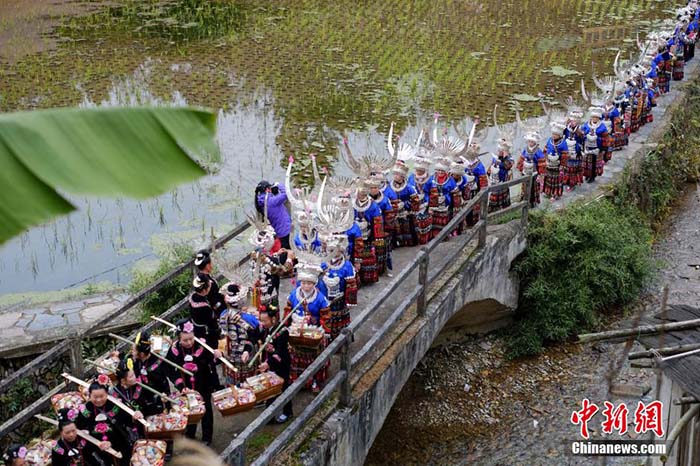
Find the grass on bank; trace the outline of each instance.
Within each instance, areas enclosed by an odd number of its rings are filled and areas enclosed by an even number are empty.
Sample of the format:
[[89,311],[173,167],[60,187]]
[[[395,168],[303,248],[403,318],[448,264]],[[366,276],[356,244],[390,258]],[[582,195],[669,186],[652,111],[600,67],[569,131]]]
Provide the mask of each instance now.
[[697,180],[700,169],[700,80],[688,84],[687,100],[675,110],[669,129],[656,148],[640,161],[627,167],[611,198],[589,204],[575,203],[560,213],[531,211],[527,251],[516,266],[521,282],[521,293],[515,326],[509,331],[507,339],[511,358],[538,354],[546,344],[564,341],[575,334],[595,329],[603,316],[611,310],[635,300],[653,275],[652,241],[689,180]]
[[[142,311],[141,321],[148,322],[150,317],[159,315],[178,302],[190,292],[192,280],[192,272],[185,270],[165,284],[161,288],[147,296],[139,305]],[[151,285],[167,273],[191,259],[194,254],[192,247],[186,244],[175,244],[170,249],[167,254],[160,262],[156,270],[152,271],[134,271],[134,276],[129,286],[129,291],[132,295]]]

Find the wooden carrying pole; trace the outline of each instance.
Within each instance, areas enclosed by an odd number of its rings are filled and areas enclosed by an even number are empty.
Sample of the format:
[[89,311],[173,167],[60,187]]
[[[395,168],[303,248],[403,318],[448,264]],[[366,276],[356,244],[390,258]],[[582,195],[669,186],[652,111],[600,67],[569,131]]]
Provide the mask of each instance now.
[[[108,400],[127,413],[133,416],[136,411],[129,407],[120,400],[108,394],[107,396]],[[66,379],[83,387],[89,387],[88,383],[82,380],[72,376],[66,373],[62,373],[62,376]],[[150,427],[149,423],[143,419],[137,419],[146,428]]]
[[[139,381],[135,381],[137,385],[152,393],[156,395],[166,399],[172,403],[177,403],[178,401],[161,392],[160,392],[145,384]],[[95,361],[90,359],[86,359],[85,361],[90,364],[100,368],[113,374],[116,374],[116,371],[108,367],[102,365]]]
[[[195,336],[195,341],[203,347],[212,354],[216,351],[210,346],[206,342],[200,338]],[[227,366],[230,370],[234,372],[238,372],[237,368],[228,360],[222,356],[217,359],[221,360],[223,364]],[[164,324],[170,327],[170,328],[177,329],[175,325],[165,320],[155,316],[151,316],[151,319],[155,320]]]
[[260,347],[258,351],[254,356],[248,363],[248,366],[251,367],[258,358],[259,358],[267,344],[269,344],[277,333],[282,327],[289,319],[293,315],[296,310],[305,300],[301,300],[297,305],[278,325],[273,332],[270,333],[263,344]]
[[578,343],[587,343],[597,341],[653,334],[664,332],[669,332],[693,328],[700,327],[700,319],[696,319],[685,321],[666,324],[654,325],[647,325],[633,328],[578,335]]
[[[77,435],[82,438],[91,443],[99,448],[101,442],[96,439],[87,433],[88,432],[77,429]],[[59,424],[57,420],[46,417],[41,415],[36,414],[34,417],[55,426]],[[105,451],[116,458],[122,459],[123,455],[119,452],[110,447],[103,451]]]
[[[173,362],[162,356],[154,352],[150,353],[155,356],[155,357],[190,376],[194,375],[192,372],[187,370]],[[128,344],[134,345],[135,343],[125,338],[115,334],[109,332],[109,336],[113,338]]]

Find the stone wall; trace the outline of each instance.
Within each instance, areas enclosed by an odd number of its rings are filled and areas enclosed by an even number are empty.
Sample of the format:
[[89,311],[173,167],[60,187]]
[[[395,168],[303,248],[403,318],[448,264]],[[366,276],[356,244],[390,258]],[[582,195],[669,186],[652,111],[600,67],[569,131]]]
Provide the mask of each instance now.
[[[526,248],[526,232],[517,220],[505,225],[490,228],[486,246],[464,261],[441,286],[429,303],[425,317],[415,319],[387,351],[383,352],[366,370],[355,390],[353,407],[335,411],[311,436],[297,454],[304,465],[357,465],[362,464],[369,449],[401,389],[417,365],[446,325],[452,320],[469,324],[470,302],[492,302],[512,311],[517,306],[518,290],[518,279],[511,271],[511,264]],[[492,321],[479,312],[476,320],[482,325]],[[494,320],[500,320],[508,315],[509,311],[493,314]],[[358,394],[357,387],[363,387]]]

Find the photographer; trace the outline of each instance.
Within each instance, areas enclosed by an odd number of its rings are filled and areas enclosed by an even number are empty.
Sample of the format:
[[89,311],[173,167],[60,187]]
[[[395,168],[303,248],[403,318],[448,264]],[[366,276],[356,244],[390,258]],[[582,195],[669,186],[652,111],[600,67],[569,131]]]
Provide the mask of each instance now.
[[255,207],[261,218],[265,215],[265,205],[267,202],[267,217],[281,243],[282,248],[286,249],[290,249],[291,218],[286,206],[287,196],[284,186],[278,186],[277,182],[274,185],[264,180],[257,185],[255,192]]

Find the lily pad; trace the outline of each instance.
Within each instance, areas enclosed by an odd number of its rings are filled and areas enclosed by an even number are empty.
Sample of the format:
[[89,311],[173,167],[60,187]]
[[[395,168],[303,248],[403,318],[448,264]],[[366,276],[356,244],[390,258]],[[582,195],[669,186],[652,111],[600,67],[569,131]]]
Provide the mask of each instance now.
[[571,75],[580,75],[581,73],[575,70],[568,69],[558,65],[556,65],[549,69],[545,70],[542,71],[544,72],[551,73],[556,76],[563,77]]
[[538,97],[527,94],[514,94],[513,93],[512,98],[518,101],[525,102],[533,102],[538,101],[541,99]]

